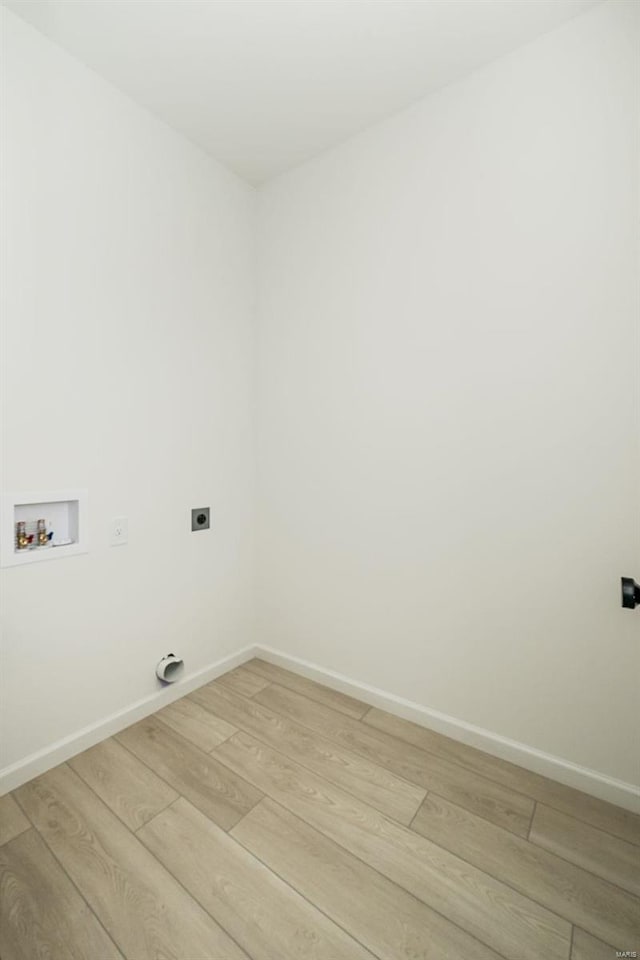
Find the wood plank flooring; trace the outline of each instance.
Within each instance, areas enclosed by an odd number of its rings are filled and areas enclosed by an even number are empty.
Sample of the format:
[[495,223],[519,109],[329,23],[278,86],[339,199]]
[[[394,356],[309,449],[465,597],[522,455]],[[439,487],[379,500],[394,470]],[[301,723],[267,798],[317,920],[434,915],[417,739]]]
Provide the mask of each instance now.
[[0,799],[0,956],[6,960],[428,960],[614,960],[617,951],[640,951],[640,817],[384,712],[264,661],[254,659]]
[[2,956],[52,957],[61,960],[86,960],[89,956],[121,960],[122,955],[37,832],[30,829],[0,849],[0,888],[2,919],[0,926],[0,951]]
[[472,771],[569,815],[604,831],[640,846],[640,816],[511,763],[372,707],[363,719],[365,723],[419,747],[429,753],[446,758]]
[[425,796],[425,790],[395,775],[384,767],[375,764],[279,714],[252,701],[235,696],[222,686],[209,685],[192,694],[196,702],[213,711],[247,733],[252,734],[331,782],[343,787],[351,793],[402,823],[410,824]]
[[254,696],[257,702],[322,734],[372,762],[429,791],[433,791],[522,836],[527,834],[535,802],[525,795],[434,754],[427,755],[424,751],[387,734],[373,729],[361,722],[335,713],[332,709],[311,701],[287,688],[274,684]]
[[70,760],[69,765],[101,798],[123,821],[132,831],[136,830],[177,798],[179,794],[151,770],[141,764],[123,747],[115,739],[108,739]]
[[237,732],[235,728],[188,698],[183,697],[155,714],[156,718],[161,720],[205,752],[209,752],[230,736]]
[[0,847],[31,827],[31,825],[10,793],[0,798]]

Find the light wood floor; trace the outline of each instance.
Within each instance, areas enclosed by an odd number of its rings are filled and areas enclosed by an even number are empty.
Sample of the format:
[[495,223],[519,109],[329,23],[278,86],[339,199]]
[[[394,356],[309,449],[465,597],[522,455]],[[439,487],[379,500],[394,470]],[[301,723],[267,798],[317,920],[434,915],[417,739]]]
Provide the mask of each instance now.
[[0,955],[3,960],[360,960],[496,960],[606,960],[620,951],[640,951],[640,817],[381,711],[264,662],[255,659],[0,799]]

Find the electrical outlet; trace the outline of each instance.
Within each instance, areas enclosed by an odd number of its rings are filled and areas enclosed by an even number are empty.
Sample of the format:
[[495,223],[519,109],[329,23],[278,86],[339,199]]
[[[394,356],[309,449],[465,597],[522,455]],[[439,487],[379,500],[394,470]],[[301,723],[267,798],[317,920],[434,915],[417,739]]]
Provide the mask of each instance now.
[[210,507],[204,507],[202,508],[193,508],[191,511],[191,531],[206,530],[210,528]]
[[111,546],[117,546],[126,544],[128,541],[128,517],[117,517],[112,520],[110,526],[110,542]]

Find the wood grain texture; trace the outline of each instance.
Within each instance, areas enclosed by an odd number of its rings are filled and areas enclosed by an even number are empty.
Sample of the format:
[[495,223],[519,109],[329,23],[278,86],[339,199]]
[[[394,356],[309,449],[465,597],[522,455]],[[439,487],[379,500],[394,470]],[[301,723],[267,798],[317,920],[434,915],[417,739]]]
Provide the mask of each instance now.
[[435,795],[429,794],[413,822],[412,829],[465,859],[488,874],[500,877],[515,889],[595,936],[608,942],[620,941],[640,945],[640,900],[606,881],[540,848],[497,827]]
[[179,734],[205,752],[209,752],[236,732],[236,728],[216,717],[188,697],[183,697],[156,713],[155,717],[161,720]]
[[85,751],[69,761],[69,765],[123,821],[133,832],[179,796],[175,791],[116,741],[110,738]]
[[425,790],[398,777],[386,769],[344,748],[260,704],[236,696],[216,681],[197,690],[191,696],[197,703],[288,756],[302,765],[345,789],[400,822],[409,824],[425,796]]
[[276,683],[346,715],[359,720],[369,709],[368,705],[356,699],[260,659],[255,658],[245,664],[245,669],[258,674],[271,682]]
[[[220,927],[202,909],[70,767],[63,765],[21,787],[16,792],[18,800],[74,883],[81,889],[90,906],[126,957],[132,960],[183,960],[187,958],[220,958],[226,960],[246,960],[245,955]],[[83,960],[102,958],[100,952],[87,952]]]
[[231,690],[239,695],[250,698],[264,688],[271,682],[255,673],[245,669],[241,666],[230,671],[222,675],[218,678],[218,682],[225,685]]
[[614,837],[543,804],[537,804],[529,838],[531,842],[593,873],[618,885],[640,897],[640,849],[634,845]]
[[[578,928],[574,928],[573,942],[571,956],[571,960],[615,960],[616,956],[616,949],[593,937],[584,931]],[[640,957],[640,950],[638,954]]]
[[294,692],[274,684],[257,694],[255,701],[272,709],[319,733],[372,762],[389,770],[406,780],[429,791],[433,790],[494,823],[522,836],[527,835],[534,804],[532,800],[488,779],[463,769],[459,765],[428,753],[385,733],[378,731]]
[[569,952],[570,925],[543,908],[459,858],[392,820],[246,734],[238,733],[215,750],[215,756],[283,806],[338,843],[499,953],[522,960],[566,960]]
[[334,960],[569,960],[609,960],[617,950],[640,951],[640,899],[638,893],[639,821],[633,814],[381,711],[368,710],[363,703],[256,660],[171,705],[0,800],[0,956],[6,960]]
[[497,960],[499,955],[335,843],[266,797],[230,832],[249,850],[338,924],[379,957],[401,960]]
[[103,960],[122,960],[122,955],[34,829],[29,829],[0,850],[0,954],[4,960],[87,960],[94,957]]
[[17,804],[14,798],[10,793],[0,797],[0,846],[8,842],[30,828],[31,825]]
[[597,828],[640,846],[640,816],[634,813],[484,752],[378,709],[372,707],[363,718],[364,723],[394,736],[429,752],[455,762],[467,769],[566,813]]
[[223,926],[254,960],[374,960],[368,952],[239,844],[182,798],[142,829],[139,835],[144,842],[203,907]]
[[206,754],[152,716],[118,733],[117,739],[136,756],[216,823],[225,829],[229,829],[261,799],[262,794],[249,784],[221,764],[210,754]]

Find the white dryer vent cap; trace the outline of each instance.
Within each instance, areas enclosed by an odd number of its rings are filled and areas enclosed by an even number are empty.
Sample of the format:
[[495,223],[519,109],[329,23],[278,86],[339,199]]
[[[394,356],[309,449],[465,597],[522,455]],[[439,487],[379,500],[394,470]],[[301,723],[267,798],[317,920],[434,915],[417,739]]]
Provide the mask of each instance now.
[[184,671],[184,661],[173,654],[168,654],[160,660],[156,668],[157,677],[162,681],[166,683],[172,683],[179,679]]

